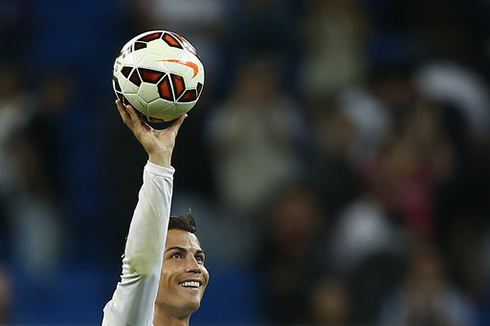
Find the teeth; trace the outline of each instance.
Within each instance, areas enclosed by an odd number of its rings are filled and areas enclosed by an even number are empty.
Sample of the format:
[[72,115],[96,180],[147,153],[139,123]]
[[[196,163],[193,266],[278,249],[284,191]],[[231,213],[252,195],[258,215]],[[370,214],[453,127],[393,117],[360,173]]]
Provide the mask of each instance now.
[[200,286],[200,282],[196,281],[188,281],[180,283],[180,286],[187,287],[198,287]]

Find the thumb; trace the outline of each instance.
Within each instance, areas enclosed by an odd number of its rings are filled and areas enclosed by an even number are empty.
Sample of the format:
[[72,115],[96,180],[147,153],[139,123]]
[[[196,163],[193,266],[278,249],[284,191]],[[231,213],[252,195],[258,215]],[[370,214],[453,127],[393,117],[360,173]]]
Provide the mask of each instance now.
[[187,114],[184,114],[173,122],[172,124],[167,130],[175,133],[176,134],[177,134],[184,121],[188,116]]

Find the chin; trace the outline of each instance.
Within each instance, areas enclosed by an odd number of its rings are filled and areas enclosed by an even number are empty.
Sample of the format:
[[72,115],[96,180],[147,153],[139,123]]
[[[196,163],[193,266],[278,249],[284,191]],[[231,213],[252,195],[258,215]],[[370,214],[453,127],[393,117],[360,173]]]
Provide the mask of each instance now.
[[201,302],[200,298],[199,300],[193,300],[189,302],[188,302],[187,306],[189,309],[193,309],[193,311],[197,311],[199,309]]
[[185,311],[185,315],[190,315],[197,311],[198,310],[200,306],[200,302],[188,301],[185,305],[181,307],[183,312],[184,311]]

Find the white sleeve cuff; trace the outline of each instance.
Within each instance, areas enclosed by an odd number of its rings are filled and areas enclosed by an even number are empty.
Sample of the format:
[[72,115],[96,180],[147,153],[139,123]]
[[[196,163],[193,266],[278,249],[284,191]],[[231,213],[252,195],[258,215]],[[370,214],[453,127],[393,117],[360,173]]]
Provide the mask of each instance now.
[[175,170],[172,166],[169,168],[147,161],[146,165],[145,166],[145,170],[152,174],[153,174],[166,178],[172,178],[175,171]]

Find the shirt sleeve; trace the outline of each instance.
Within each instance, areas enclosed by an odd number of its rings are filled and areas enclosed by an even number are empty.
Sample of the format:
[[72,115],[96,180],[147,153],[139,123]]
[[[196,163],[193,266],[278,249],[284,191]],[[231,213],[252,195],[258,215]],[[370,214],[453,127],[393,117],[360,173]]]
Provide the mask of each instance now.
[[157,294],[163,258],[169,220],[173,187],[173,179],[174,169],[157,165],[148,161],[143,171],[143,184],[139,192],[138,201],[130,226],[122,262],[122,275],[111,300],[104,306],[104,315],[101,326],[125,326],[129,325],[148,326],[152,325],[154,313],[154,307]]

